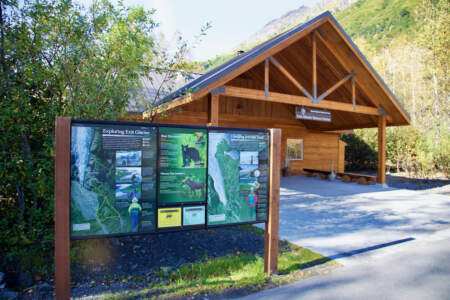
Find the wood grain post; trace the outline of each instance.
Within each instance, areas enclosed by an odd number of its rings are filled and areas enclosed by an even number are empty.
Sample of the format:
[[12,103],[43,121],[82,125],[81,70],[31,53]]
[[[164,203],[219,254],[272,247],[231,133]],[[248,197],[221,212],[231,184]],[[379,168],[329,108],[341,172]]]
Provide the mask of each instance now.
[[56,143],[55,152],[55,195],[54,193],[55,223],[55,285],[56,299],[70,299],[70,223],[69,219],[70,191],[70,157],[71,135],[71,119],[64,117],[56,117],[55,139]]
[[265,248],[264,271],[269,274],[277,274],[278,268],[278,243],[279,221],[280,182],[280,172],[281,150],[281,129],[270,129],[270,168],[269,183],[270,187],[269,202],[268,221],[266,222],[265,239]]
[[385,185],[386,181],[386,174],[385,176],[386,170],[386,116],[379,116],[378,121],[378,159],[377,182]]
[[219,94],[212,94],[210,95],[209,108],[209,121],[208,126],[218,126],[219,118]]

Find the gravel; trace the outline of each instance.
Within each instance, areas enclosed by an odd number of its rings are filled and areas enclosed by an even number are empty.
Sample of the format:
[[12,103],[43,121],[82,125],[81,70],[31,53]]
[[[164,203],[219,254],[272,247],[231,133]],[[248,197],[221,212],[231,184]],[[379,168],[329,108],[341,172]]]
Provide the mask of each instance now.
[[[71,264],[71,297],[83,299],[93,299],[100,294],[142,289],[149,286],[152,281],[164,282],[164,275],[184,264],[203,261],[238,253],[264,255],[264,236],[252,226],[233,226],[221,228],[157,234],[115,238],[108,238],[72,241],[71,246],[76,255]],[[47,282],[41,282],[22,293],[22,299],[53,299],[53,281]]]

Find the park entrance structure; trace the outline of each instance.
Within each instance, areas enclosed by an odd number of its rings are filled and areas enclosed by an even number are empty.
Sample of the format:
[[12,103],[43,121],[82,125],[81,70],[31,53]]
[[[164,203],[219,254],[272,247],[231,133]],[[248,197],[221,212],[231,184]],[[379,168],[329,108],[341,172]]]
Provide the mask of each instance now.
[[337,172],[344,172],[344,143],[339,140],[339,134],[351,129],[378,127],[378,183],[385,183],[385,166],[386,126],[410,125],[410,117],[383,81],[330,13],[326,12],[306,23],[290,30],[234,58],[191,82],[160,101],[155,109],[143,113],[144,118],[152,117],[157,122],[165,123],[256,128],[281,128],[282,137],[280,162],[281,166],[289,164],[292,173],[302,173],[305,168],[329,171],[333,163]]

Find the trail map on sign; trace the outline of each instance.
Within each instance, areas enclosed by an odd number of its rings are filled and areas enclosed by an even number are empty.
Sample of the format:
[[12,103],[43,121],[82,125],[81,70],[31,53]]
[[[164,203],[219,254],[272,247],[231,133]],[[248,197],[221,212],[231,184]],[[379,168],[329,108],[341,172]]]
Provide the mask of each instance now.
[[268,200],[268,135],[262,132],[220,131],[210,130],[209,135],[208,168],[208,202],[207,219],[208,225],[213,225],[261,221],[266,220]]

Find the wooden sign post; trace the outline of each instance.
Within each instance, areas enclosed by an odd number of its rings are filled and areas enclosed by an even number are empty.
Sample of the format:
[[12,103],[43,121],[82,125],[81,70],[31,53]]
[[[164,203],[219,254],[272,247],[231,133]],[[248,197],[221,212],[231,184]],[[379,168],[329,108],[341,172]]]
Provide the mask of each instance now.
[[270,168],[269,181],[270,189],[269,200],[268,221],[266,222],[265,235],[265,248],[264,267],[264,271],[269,274],[276,274],[278,270],[278,242],[279,220],[280,183],[280,168],[281,146],[281,129],[270,129]]
[[[57,117],[55,127],[55,192],[54,196],[55,218],[55,285],[56,299],[60,299],[65,300],[70,299],[70,202],[71,146],[71,119],[64,117]],[[266,225],[265,240],[265,253],[264,268],[266,273],[271,274],[277,274],[278,250],[279,205],[280,195],[280,163],[281,141],[281,129],[270,129],[270,160],[268,213]]]
[[71,119],[64,117],[57,117],[55,129],[55,140],[56,144],[55,151],[55,191],[54,195],[55,223],[55,285],[56,299],[70,299],[70,218],[69,214],[70,196],[70,165]]

